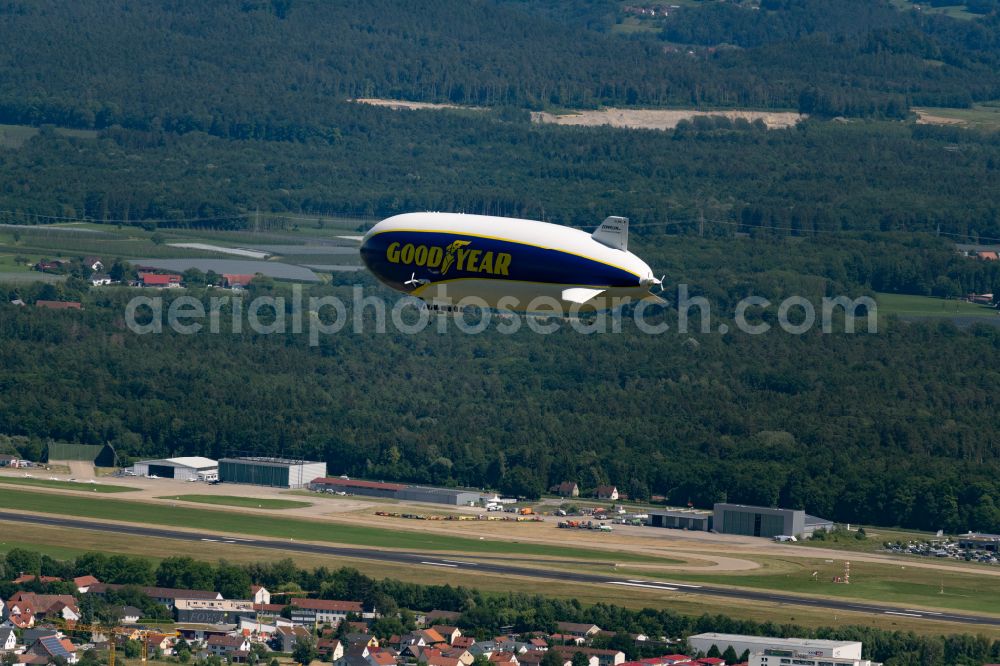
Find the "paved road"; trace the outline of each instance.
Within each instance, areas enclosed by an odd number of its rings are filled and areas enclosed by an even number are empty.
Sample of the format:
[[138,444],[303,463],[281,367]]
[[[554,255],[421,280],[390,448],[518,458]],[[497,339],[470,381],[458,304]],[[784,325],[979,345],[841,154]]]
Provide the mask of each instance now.
[[496,560],[498,556],[464,555],[458,560],[438,554],[380,550],[372,548],[329,545],[272,539],[238,538],[228,535],[215,535],[170,529],[119,524],[51,516],[29,515],[0,511],[0,520],[141,536],[174,539],[195,542],[213,542],[271,549],[286,552],[299,552],[468,571],[613,586],[624,589],[632,588],[717,596],[739,599],[806,606],[821,609],[862,612],[976,625],[1000,626],[1000,618],[985,616],[911,609],[845,600],[811,598],[772,592],[655,580],[614,578],[606,575],[538,568],[541,563],[533,561],[533,568],[475,560],[489,559]]

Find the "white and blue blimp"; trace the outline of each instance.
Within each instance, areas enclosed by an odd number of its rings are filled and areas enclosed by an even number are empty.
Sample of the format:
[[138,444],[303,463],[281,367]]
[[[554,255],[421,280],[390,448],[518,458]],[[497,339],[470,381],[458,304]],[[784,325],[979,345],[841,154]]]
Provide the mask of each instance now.
[[544,222],[502,217],[447,213],[423,212],[398,215],[379,222],[364,235],[360,252],[365,265],[382,282],[393,289],[417,297],[436,308],[473,303],[496,309],[523,312],[552,308],[553,301],[565,310],[609,310],[626,302],[648,301],[665,302],[649,290],[662,285],[645,262],[628,250],[628,218],[608,216],[593,233]]

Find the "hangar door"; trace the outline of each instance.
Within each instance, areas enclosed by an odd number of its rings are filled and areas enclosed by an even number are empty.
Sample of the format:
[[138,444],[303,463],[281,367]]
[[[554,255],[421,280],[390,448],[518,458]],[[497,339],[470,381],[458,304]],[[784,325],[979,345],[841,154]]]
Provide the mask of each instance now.
[[150,464],[148,467],[148,474],[151,476],[155,475],[161,478],[175,478],[175,468],[171,466]]

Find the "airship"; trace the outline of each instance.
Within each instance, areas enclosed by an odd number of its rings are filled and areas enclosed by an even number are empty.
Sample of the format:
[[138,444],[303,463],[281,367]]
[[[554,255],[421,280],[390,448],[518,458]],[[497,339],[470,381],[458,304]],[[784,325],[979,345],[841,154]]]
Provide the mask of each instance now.
[[435,309],[448,309],[467,302],[512,312],[551,311],[554,303],[565,312],[612,309],[626,302],[649,301],[665,303],[650,290],[662,285],[645,262],[628,250],[628,218],[608,216],[593,233],[545,222],[495,216],[432,212],[417,212],[393,216],[376,224],[363,237],[360,250],[363,262],[378,280],[393,289],[417,297]]

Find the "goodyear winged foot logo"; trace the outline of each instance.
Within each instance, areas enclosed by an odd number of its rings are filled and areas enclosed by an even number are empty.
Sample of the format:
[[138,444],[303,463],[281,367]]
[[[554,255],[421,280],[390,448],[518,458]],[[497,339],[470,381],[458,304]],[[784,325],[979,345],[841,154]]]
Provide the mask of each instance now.
[[444,258],[441,265],[441,275],[447,274],[455,259],[456,252],[461,248],[469,245],[471,241],[455,240],[446,249]]
[[485,251],[471,247],[473,241],[465,240],[454,240],[445,247],[408,243],[393,242],[386,248],[386,260],[390,263],[434,269],[442,276],[447,275],[453,268],[457,271],[468,273],[483,273],[494,276],[508,276],[512,255],[504,252]]

